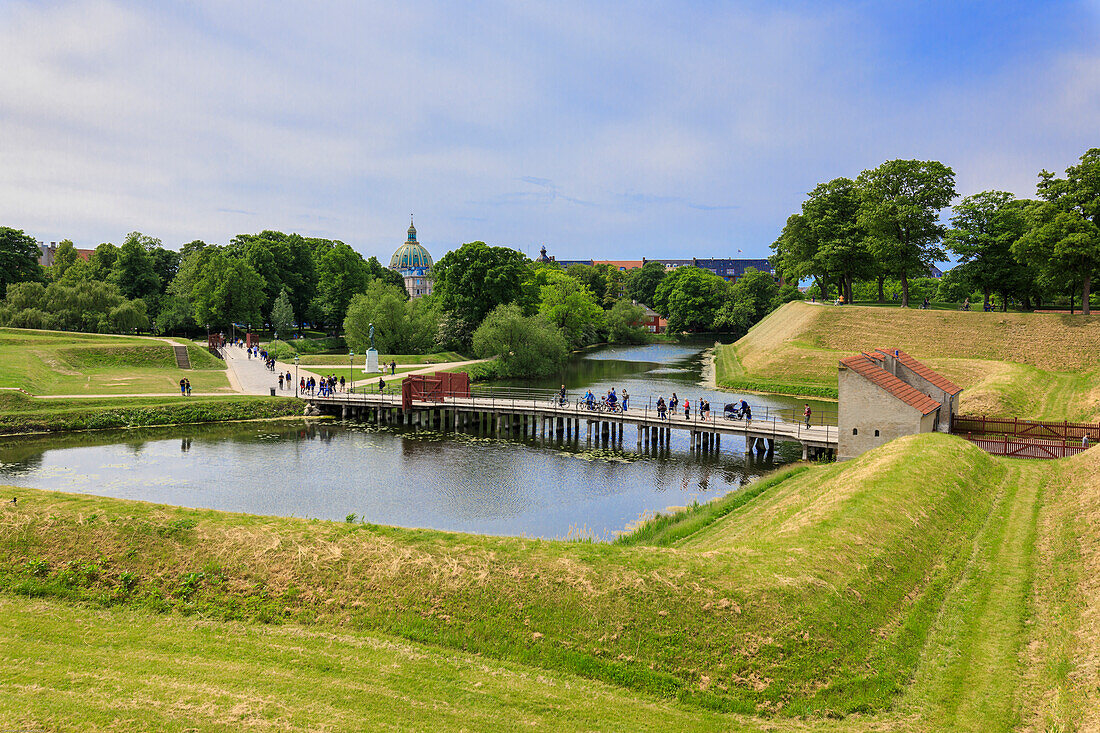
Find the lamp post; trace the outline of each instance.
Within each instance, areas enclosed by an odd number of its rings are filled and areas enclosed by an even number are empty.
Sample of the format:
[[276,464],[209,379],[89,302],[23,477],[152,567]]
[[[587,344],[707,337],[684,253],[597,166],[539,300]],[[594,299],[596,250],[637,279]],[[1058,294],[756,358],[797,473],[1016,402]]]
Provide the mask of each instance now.
[[355,354],[353,350],[349,350],[349,373],[348,392],[350,393],[354,391],[353,388],[354,379],[353,374],[353,358]]
[[298,367],[300,359],[298,354],[295,354],[294,358],[295,368],[295,396],[298,397],[299,396],[298,391],[299,386]]

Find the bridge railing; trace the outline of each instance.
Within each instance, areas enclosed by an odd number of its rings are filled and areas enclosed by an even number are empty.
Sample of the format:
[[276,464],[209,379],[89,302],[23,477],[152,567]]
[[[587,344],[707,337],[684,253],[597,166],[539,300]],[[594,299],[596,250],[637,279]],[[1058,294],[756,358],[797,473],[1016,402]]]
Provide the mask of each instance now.
[[[492,411],[500,409],[515,412],[537,411],[563,417],[616,422],[637,418],[650,425],[663,423],[682,429],[717,432],[723,428],[740,427],[758,437],[768,437],[778,440],[803,440],[836,442],[835,413],[813,414],[809,427],[798,412],[789,408],[771,410],[765,407],[749,419],[727,417],[723,410],[700,412],[697,401],[689,400],[692,409],[686,415],[680,402],[675,411],[665,409],[662,417],[656,407],[656,399],[649,396],[643,404],[630,398],[625,412],[620,409],[612,411],[599,400],[590,408],[578,397],[567,396],[565,403],[561,403],[557,390],[493,386],[472,386],[469,396],[441,394],[429,404],[463,406]],[[388,385],[382,390],[361,387],[323,397],[316,394],[308,395],[313,400],[346,403],[378,404],[379,398],[386,405],[397,406],[401,405],[401,389],[398,385]]]

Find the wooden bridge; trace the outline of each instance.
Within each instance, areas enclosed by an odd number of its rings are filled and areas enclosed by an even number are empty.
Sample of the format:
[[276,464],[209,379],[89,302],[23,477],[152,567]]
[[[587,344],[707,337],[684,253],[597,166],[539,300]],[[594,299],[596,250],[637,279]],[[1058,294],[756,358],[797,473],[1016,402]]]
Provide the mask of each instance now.
[[634,401],[627,411],[592,410],[574,402],[559,404],[556,394],[549,391],[500,388],[468,388],[455,394],[445,390],[412,398],[395,392],[340,392],[327,396],[301,395],[302,399],[319,411],[373,424],[476,432],[483,435],[542,436],[579,440],[582,434],[587,442],[622,444],[627,428],[636,434],[638,448],[667,447],[673,430],[687,431],[692,451],[709,452],[720,451],[722,438],[745,438],[745,451],[771,452],[777,440],[801,443],[803,458],[835,456],[839,432],[835,425],[813,424],[809,427],[794,417],[767,411],[752,419],[726,419],[720,409],[704,418],[695,410],[688,418],[681,413],[661,418],[650,400],[641,405]]

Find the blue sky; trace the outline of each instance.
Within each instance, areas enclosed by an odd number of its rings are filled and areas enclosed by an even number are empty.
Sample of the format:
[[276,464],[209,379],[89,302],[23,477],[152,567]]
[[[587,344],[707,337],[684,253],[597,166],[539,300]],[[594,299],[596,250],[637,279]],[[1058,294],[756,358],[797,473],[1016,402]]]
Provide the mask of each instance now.
[[481,240],[535,254],[542,243],[559,258],[765,256],[787,217],[815,184],[896,158],[940,159],[955,170],[960,194],[995,188],[1031,196],[1039,169],[1062,170],[1100,140],[1100,2],[913,2],[481,3],[81,2],[0,2],[0,224],[23,229],[42,240],[70,239],[90,247],[139,229],[173,247],[196,238],[223,244],[235,234],[270,228],[341,239],[365,254],[389,258],[414,212],[421,239],[436,257],[465,241]]

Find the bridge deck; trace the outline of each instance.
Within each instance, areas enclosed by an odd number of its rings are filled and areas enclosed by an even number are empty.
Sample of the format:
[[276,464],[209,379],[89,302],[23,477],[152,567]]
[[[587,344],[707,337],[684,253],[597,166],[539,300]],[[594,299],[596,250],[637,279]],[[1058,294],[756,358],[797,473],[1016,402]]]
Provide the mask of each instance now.
[[[765,439],[798,442],[806,446],[836,449],[838,442],[838,427],[818,424],[808,428],[802,423],[775,419],[727,420],[720,414],[711,413],[708,419],[702,421],[696,411],[689,420],[680,413],[661,420],[652,407],[645,406],[618,413],[592,411],[570,404],[559,406],[548,400],[447,396],[444,401],[413,401],[412,410],[431,410],[444,409],[468,412],[482,412],[605,422],[642,427],[663,427],[683,430],[741,436],[751,439]],[[328,397],[302,396],[305,401],[318,406],[379,407],[402,408],[401,396],[395,394],[361,393],[340,393]]]

